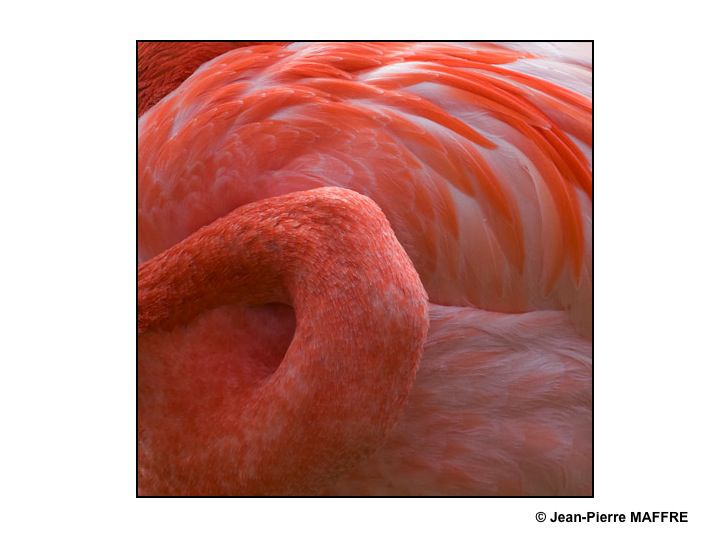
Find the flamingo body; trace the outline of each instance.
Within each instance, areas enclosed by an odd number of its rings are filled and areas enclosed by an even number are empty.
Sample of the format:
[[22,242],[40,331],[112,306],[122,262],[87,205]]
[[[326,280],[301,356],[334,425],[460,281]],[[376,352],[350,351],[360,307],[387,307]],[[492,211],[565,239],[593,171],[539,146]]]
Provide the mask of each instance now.
[[[145,275],[154,274],[169,254],[189,260],[200,233],[212,244],[207,228],[260,202],[332,185],[363,194],[377,203],[429,295],[429,333],[417,374],[401,384],[408,406],[400,407],[371,442],[327,454],[324,469],[289,474],[290,462],[263,457],[262,466],[293,479],[284,482],[261,473],[252,482],[236,458],[202,457],[201,447],[254,430],[273,432],[273,415],[264,423],[239,421],[249,397],[278,377],[298,337],[297,307],[288,297],[259,294],[278,285],[261,280],[251,289],[225,291],[221,301],[167,291],[149,304],[174,315],[152,319],[140,336],[140,415],[141,475],[147,492],[395,494],[589,494],[591,490],[591,347],[589,342],[591,306],[591,130],[590,73],[585,51],[574,48],[499,46],[484,44],[325,44],[259,45],[230,50],[206,63],[141,117],[139,125],[139,255]],[[344,417],[335,411],[335,431],[347,433],[366,407],[362,403],[386,403],[389,395],[378,386],[353,393],[340,376],[330,392],[357,396]],[[275,435],[311,437],[323,430],[302,422]],[[331,275],[348,276],[332,252],[324,254]],[[326,232],[325,245],[345,231]],[[318,328],[319,341],[336,328]],[[292,303],[296,312],[283,305],[258,305],[269,302]],[[307,458],[319,451],[306,441]],[[357,336],[356,349],[371,336]],[[205,279],[195,276],[188,291]],[[380,323],[370,333],[387,332]]]

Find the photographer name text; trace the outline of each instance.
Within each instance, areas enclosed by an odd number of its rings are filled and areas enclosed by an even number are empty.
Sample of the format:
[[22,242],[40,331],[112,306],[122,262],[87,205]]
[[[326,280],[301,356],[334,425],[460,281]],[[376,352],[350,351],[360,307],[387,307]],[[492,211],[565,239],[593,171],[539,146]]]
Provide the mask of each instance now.
[[584,513],[561,513],[555,512],[549,516],[548,522],[567,522],[622,523],[626,522],[637,523],[646,523],[650,522],[665,523],[688,523],[688,512],[677,511],[645,512],[632,512],[628,515],[624,513],[602,513],[589,511]]

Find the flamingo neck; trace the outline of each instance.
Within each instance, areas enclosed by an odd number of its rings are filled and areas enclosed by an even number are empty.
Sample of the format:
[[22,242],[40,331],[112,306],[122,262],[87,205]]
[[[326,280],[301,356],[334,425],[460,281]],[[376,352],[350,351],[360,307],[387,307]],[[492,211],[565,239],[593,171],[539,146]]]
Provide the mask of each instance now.
[[147,462],[140,480],[140,491],[194,494],[305,494],[319,492],[380,445],[400,414],[414,380],[428,327],[426,294],[416,272],[379,208],[368,198],[346,189],[324,188],[282,196],[244,206],[204,228],[138,268],[138,333],[170,328],[188,321],[203,311],[228,303],[258,304],[281,301],[294,306],[297,324],[293,340],[279,368],[248,396],[241,410],[234,411],[236,431],[220,434],[169,472],[167,463],[155,470],[152,447],[140,453]]
[[137,113],[139,117],[176,88],[189,77],[203,64],[229,51],[239,48],[261,43],[265,45],[277,45],[277,43],[267,42],[239,41],[209,41],[207,42],[139,42],[137,46],[138,109]]

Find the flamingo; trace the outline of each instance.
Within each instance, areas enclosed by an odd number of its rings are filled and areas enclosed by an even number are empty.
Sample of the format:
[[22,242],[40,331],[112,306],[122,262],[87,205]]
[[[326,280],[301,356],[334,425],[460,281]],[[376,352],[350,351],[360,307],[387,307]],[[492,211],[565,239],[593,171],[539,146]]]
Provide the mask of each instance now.
[[585,43],[223,43],[141,44],[139,50],[138,203],[138,492],[147,495],[588,495],[592,494],[592,153],[591,51]]

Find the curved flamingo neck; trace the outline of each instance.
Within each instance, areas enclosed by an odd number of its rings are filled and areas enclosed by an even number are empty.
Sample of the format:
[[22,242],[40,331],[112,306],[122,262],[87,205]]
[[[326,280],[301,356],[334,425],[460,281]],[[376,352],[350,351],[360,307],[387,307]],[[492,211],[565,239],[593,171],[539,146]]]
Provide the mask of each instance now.
[[270,302],[290,302],[296,311],[296,333],[280,367],[246,399],[241,410],[234,411],[236,431],[220,435],[171,471],[154,471],[152,449],[142,450],[140,459],[148,461],[140,480],[140,491],[193,494],[313,493],[321,490],[380,444],[398,418],[414,380],[428,327],[427,298],[418,276],[379,208],[369,199],[352,191],[336,188],[324,188],[282,196],[244,206],[204,228],[139,268],[139,333],[177,326],[207,309],[230,303],[260,304]]

